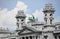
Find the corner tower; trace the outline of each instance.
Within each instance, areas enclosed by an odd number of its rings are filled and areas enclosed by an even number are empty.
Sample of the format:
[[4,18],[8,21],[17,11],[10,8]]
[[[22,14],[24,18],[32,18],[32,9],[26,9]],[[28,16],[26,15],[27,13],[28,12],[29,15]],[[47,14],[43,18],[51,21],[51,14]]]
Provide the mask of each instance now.
[[49,3],[47,4],[46,4],[44,9],[43,10],[44,14],[45,14],[44,18],[45,22],[45,24],[49,24],[48,25],[52,24],[53,18],[54,20],[53,15],[55,11],[53,6],[51,6],[53,5]]
[[46,4],[44,9],[43,10],[45,16],[44,17],[45,23],[46,23],[43,28],[43,38],[46,39],[55,39],[54,34],[53,34],[55,29],[55,25],[52,23],[54,18],[53,17],[54,12],[55,12],[54,8],[51,3],[47,3],[49,4]]
[[24,29],[21,27],[25,26],[25,19],[26,17],[23,10],[19,10],[16,16],[17,22],[17,30],[19,30]]

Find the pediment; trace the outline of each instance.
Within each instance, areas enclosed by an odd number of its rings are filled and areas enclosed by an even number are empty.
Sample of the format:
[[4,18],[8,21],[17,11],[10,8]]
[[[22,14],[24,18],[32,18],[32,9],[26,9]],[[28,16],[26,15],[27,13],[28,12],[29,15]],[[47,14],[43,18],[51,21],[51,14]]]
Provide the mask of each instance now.
[[30,33],[34,31],[28,30],[27,29],[22,32],[20,33],[22,34],[26,33]]
[[28,28],[25,28],[23,29],[19,32],[18,33],[19,35],[22,34],[32,33],[36,31],[33,30]]

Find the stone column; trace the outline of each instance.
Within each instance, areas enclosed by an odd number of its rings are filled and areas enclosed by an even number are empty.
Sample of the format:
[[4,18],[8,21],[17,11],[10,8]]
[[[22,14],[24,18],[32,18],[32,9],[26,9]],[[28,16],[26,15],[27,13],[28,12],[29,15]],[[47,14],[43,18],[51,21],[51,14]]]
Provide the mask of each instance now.
[[23,38],[26,39],[26,36]]
[[38,39],[38,36],[36,36],[36,39]]
[[35,39],[37,39],[37,36],[34,36]]
[[32,39],[35,39],[34,35],[33,37],[32,35]]
[[34,39],[36,39],[36,36],[34,36]]
[[37,39],[40,39],[40,35],[39,36],[38,34]]
[[30,36],[28,36],[28,39],[30,39]]
[[20,37],[16,37],[16,39],[20,39]]
[[57,39],[59,39],[59,36],[57,36]]
[[19,38],[22,39],[22,37]]
[[33,36],[31,36],[32,38],[33,39]]
[[42,35],[40,35],[40,39],[43,39]]

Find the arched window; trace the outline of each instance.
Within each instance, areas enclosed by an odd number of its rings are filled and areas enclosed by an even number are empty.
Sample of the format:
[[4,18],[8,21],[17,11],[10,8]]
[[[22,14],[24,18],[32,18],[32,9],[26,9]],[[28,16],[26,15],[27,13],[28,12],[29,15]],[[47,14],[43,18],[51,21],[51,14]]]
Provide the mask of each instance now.
[[44,15],[47,16],[47,14]]
[[52,14],[49,15],[52,16]]
[[25,20],[20,20],[23,21]]
[[52,24],[52,20],[50,20],[50,24]]

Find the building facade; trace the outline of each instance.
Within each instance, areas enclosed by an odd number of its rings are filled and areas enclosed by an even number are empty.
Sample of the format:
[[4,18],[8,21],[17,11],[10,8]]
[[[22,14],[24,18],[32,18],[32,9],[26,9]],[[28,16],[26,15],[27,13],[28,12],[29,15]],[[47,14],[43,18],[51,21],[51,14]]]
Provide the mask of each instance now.
[[[35,20],[33,16],[33,19],[30,18],[30,19],[29,23],[28,21],[26,25],[25,21],[26,15],[25,15],[23,10],[18,11],[17,16],[16,14],[17,24],[16,22],[17,26],[17,30],[16,28],[15,32],[12,33],[7,31],[6,33],[6,31],[2,32],[0,32],[0,39],[60,39],[60,22],[54,23],[53,19],[54,21],[54,19],[53,15],[55,11],[54,6],[53,8],[52,4],[48,3],[49,4],[46,4],[44,9],[43,10],[44,16],[44,20],[45,22],[44,23],[40,23],[40,22]],[[1,36],[2,36],[2,37],[1,38]]]

